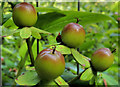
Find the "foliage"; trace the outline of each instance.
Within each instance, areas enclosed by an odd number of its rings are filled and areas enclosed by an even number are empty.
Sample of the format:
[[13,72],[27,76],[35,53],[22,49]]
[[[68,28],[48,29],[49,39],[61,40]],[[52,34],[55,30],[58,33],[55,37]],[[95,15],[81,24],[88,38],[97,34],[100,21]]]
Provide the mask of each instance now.
[[[2,37],[2,43],[1,48],[2,52],[2,56],[1,56],[4,60],[0,59],[2,60],[2,80],[3,86],[10,85],[22,85],[26,86],[43,85],[54,85],[59,87],[60,86],[64,85],[68,86],[79,85],[110,85],[110,86],[114,85],[118,85],[118,79],[120,75],[119,75],[118,71],[120,64],[118,60],[118,52],[119,54],[118,48],[119,44],[118,43],[118,35],[120,32],[117,27],[118,27],[117,19],[118,17],[118,9],[116,9],[118,5],[118,2],[113,3],[113,2],[106,3],[104,2],[81,2],[80,12],[77,11],[77,2],[60,2],[62,3],[56,2],[41,2],[39,3],[40,7],[36,7],[36,3],[31,3],[36,9],[38,13],[38,18],[37,22],[33,27],[29,27],[19,28],[14,24],[12,17],[12,6],[13,6],[18,3],[14,2],[10,3],[6,2],[1,2],[2,4],[3,15],[2,22],[2,26],[0,26],[2,30],[2,36],[0,36],[1,39]],[[30,38],[30,42],[32,46],[32,50],[34,59],[36,58],[37,54],[37,39],[39,39],[39,52],[44,49],[47,48],[51,48],[55,46],[56,46],[56,50],[60,51],[64,56],[65,57],[66,67],[64,73],[53,81],[47,83],[41,82],[41,81],[38,77],[33,65],[31,68],[31,62],[28,50],[26,39]],[[79,51],[73,48],[70,48],[66,46],[59,43],[57,43],[56,38],[59,32],[63,29],[65,25],[71,22],[76,22],[78,17],[79,21],[80,20],[79,24],[81,24],[84,28],[86,33],[85,42],[79,47]],[[100,48],[109,48],[112,52],[115,48],[116,50],[117,51],[113,53],[115,59],[114,60],[114,64],[107,70],[103,72],[96,73],[92,70],[90,62],[89,62],[93,52]],[[77,66],[76,62],[79,63],[79,75],[77,75]]]

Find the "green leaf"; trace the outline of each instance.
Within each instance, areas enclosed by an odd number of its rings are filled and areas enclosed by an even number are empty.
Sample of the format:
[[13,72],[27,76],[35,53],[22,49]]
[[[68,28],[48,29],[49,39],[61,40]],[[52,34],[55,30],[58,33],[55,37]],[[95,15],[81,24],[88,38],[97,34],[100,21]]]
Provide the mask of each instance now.
[[50,34],[52,34],[48,32],[35,27],[30,27],[31,31],[38,32],[39,33]]
[[5,14],[3,15],[3,19],[2,24],[4,24],[7,20],[11,18],[12,14],[13,13],[8,13],[10,14]]
[[89,68],[81,75],[80,80],[87,81],[89,80],[94,76],[92,72],[91,68]]
[[21,38],[27,39],[28,38],[31,36],[31,32],[30,28],[26,27],[25,27],[20,30],[20,34]]
[[37,29],[31,28],[31,32],[33,37],[37,39],[41,39],[41,35],[39,33]]
[[66,83],[59,75],[59,77],[55,79],[55,82],[60,86],[66,85],[64,86],[69,87],[68,83]]
[[35,85],[40,81],[36,72],[34,71],[28,71],[26,72],[22,75],[21,75],[16,79],[15,80],[17,84],[21,85],[30,86],[34,86]]
[[52,35],[48,35],[47,37],[48,41],[48,45],[52,45],[57,44],[56,37]]
[[[48,26],[49,28],[49,24],[52,22],[53,22],[58,19],[66,15],[60,13],[54,12],[50,12],[52,13],[40,14],[38,15],[38,19],[35,25],[34,24],[35,27],[45,30]],[[57,29],[55,26],[53,29]],[[55,22],[54,26],[56,24]],[[47,31],[48,31],[48,30],[47,29]]]
[[72,54],[77,62],[86,68],[90,67],[90,64],[88,60],[87,61],[87,57],[86,57],[81,54],[76,50],[72,48],[71,50]]
[[70,11],[59,11],[57,12],[53,12],[45,14],[39,15],[39,20],[41,21],[38,21],[37,25],[36,23],[36,27],[38,27],[47,31],[52,32],[50,33],[58,32],[62,30],[66,24],[73,22],[75,23],[77,20],[76,18],[79,18],[80,20],[80,22],[79,23],[84,26],[88,24],[95,23],[108,20],[112,20],[114,24],[118,25],[117,24],[117,23],[112,17],[102,14],[96,13],[86,12]]
[[24,41],[19,50],[19,54],[23,59],[25,55],[27,50],[27,43]]
[[71,80],[77,76],[76,74],[72,74],[71,72],[67,71],[68,72],[64,72],[61,76],[64,80],[68,82],[69,81]]
[[[63,45],[57,45],[56,48],[57,51],[61,52],[61,54],[71,54],[71,52],[70,48],[67,47]],[[51,48],[54,47],[53,45]]]
[[11,18],[7,19],[7,21],[2,25],[5,27],[11,29],[17,29],[18,28],[14,23],[12,18]]
[[56,81],[50,80],[52,81],[49,81],[45,82],[47,81],[42,81],[38,84],[39,86],[40,87],[46,87],[53,86],[58,87],[56,83],[54,82]]
[[37,7],[35,8],[37,12],[49,12],[56,11],[60,11],[60,9],[53,7]]
[[118,85],[118,82],[112,77],[108,75],[102,73],[102,76],[106,81],[108,85]]
[[[33,54],[33,55],[36,60],[37,54],[37,40],[35,40],[32,46]],[[43,50],[43,48],[41,42],[39,40],[39,52]]]

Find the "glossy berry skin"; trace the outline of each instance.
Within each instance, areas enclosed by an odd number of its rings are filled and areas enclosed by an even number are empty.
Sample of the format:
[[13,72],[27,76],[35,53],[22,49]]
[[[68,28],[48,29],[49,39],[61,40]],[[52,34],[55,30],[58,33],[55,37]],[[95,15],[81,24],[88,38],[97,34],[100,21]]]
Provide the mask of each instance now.
[[13,11],[13,15],[11,16],[13,16],[13,20],[15,24],[19,27],[24,27],[31,26],[35,24],[37,20],[37,13],[35,9],[31,4],[24,2],[18,4],[14,7]]
[[47,81],[52,80],[56,78],[61,75],[64,71],[65,67],[65,62],[64,57],[61,53],[56,50],[55,51],[53,55],[52,51],[53,53],[53,49],[47,48],[49,49],[45,49],[40,52],[37,57],[34,64],[35,65],[35,69],[38,74],[38,75],[40,78],[41,79],[44,81]]
[[69,47],[77,48],[84,42],[85,38],[85,32],[82,26],[76,23],[70,23],[66,25],[62,31],[61,35],[62,37],[62,42],[68,46]]
[[114,58],[113,54],[111,52],[108,48],[103,48],[99,49],[93,53],[91,60],[92,65],[95,70],[97,71],[101,71],[101,72],[106,70],[107,69],[113,64]]

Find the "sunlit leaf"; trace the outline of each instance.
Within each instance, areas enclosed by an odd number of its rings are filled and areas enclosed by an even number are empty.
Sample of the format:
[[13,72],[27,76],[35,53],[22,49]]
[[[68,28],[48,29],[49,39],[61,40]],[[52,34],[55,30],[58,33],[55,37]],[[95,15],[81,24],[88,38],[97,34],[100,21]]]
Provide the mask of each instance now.
[[[57,45],[56,48],[57,51],[61,52],[61,54],[71,54],[71,52],[70,48],[67,47],[63,45]],[[55,46],[51,46],[51,48],[53,47]]]
[[21,38],[27,39],[28,38],[31,36],[31,32],[30,28],[26,27],[25,27],[21,29],[20,34]]
[[89,68],[83,73],[82,74],[80,78],[80,80],[87,81],[89,80],[94,76],[92,71],[91,68]]
[[21,75],[16,79],[15,80],[17,84],[27,86],[34,86],[35,85],[40,81],[36,72],[34,71],[29,71],[27,72],[26,72],[22,75]]
[[37,29],[35,29],[31,28],[31,32],[33,37],[37,39],[41,39],[41,35],[39,33]]
[[61,86],[66,85],[64,86],[69,87],[68,83],[66,83],[60,76],[55,79],[55,80],[58,85]]
[[77,62],[83,66],[87,68],[88,67],[90,67],[90,64],[86,57],[81,54],[76,50],[72,48],[71,50],[72,54]]

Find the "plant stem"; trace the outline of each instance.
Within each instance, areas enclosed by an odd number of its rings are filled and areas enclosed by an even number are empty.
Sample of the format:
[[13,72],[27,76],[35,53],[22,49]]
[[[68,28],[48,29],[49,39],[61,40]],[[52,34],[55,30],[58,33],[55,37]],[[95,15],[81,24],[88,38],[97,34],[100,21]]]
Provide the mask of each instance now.
[[[39,54],[39,39],[37,39],[37,54]],[[36,7],[38,7],[38,0],[36,0]],[[37,14],[38,14],[38,13],[37,12]]]
[[80,11],[80,0],[78,0],[78,11]]
[[37,54],[39,54],[39,39],[37,39]]
[[[77,76],[79,73],[79,63],[77,61]],[[80,11],[80,1],[78,0],[78,11]],[[78,24],[79,20],[77,17],[77,22]],[[77,51],[79,51],[79,48],[77,48]]]
[[[28,55],[28,51],[27,51],[23,59],[23,61],[21,58],[20,64],[17,75],[16,76],[17,79],[18,77],[21,73],[26,61]],[[33,43],[35,39],[36,38],[32,38],[31,45],[33,45]],[[15,80],[12,87],[15,87],[16,85],[16,83]],[[22,60],[22,64],[21,62]]]
[[[79,73],[79,63],[77,61],[77,76]],[[77,48],[78,53],[79,52],[79,48]]]
[[26,38],[26,42],[28,47],[28,52],[30,56],[31,64],[31,66],[34,66],[34,58],[31,45],[30,40],[30,38],[28,38],[27,40]]

